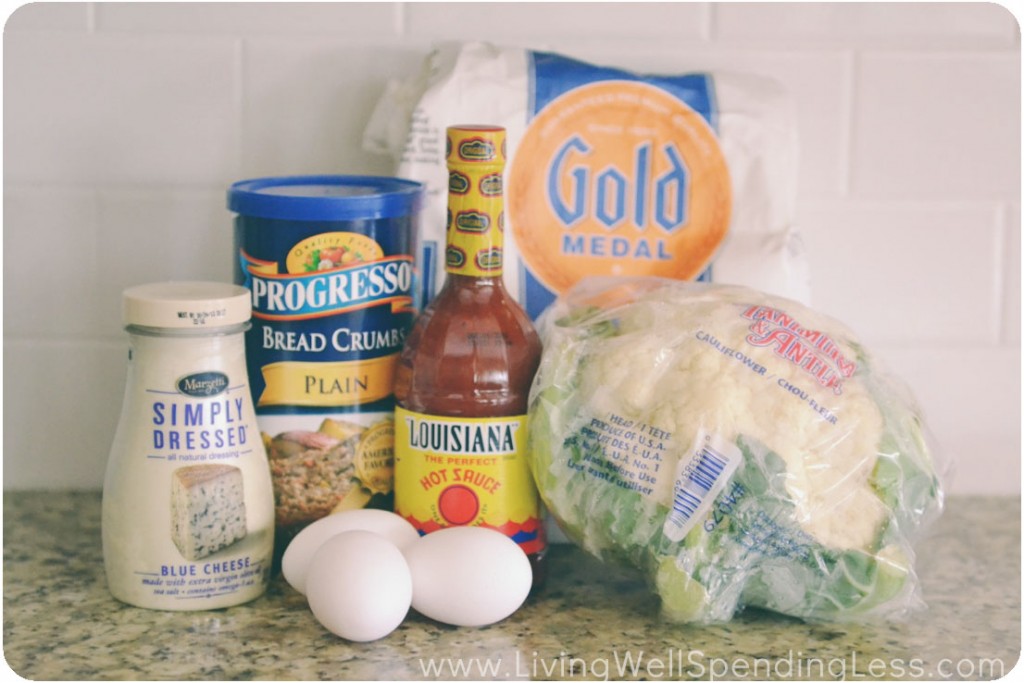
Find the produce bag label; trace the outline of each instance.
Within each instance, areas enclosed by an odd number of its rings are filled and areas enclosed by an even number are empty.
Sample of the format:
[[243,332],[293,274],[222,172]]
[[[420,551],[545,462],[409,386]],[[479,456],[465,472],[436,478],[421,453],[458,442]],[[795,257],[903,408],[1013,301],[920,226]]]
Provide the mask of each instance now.
[[666,537],[673,541],[681,541],[693,526],[700,521],[707,513],[742,461],[742,452],[734,444],[718,435],[712,435],[700,429],[688,454],[678,461],[673,489],[672,510],[666,518],[663,530]]

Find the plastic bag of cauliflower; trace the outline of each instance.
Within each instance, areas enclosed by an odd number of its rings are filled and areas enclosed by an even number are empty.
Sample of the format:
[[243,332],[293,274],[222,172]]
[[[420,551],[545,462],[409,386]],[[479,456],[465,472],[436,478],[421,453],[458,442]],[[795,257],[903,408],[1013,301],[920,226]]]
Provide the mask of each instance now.
[[943,494],[930,440],[915,402],[903,384],[885,372],[845,326],[798,303],[746,288],[658,279],[589,278],[557,300],[538,321],[546,347],[530,397],[530,461],[543,500],[569,538],[600,559],[618,559],[641,569],[661,597],[663,612],[671,621],[706,622],[726,621],[747,605],[812,620],[844,621],[901,616],[922,604],[911,543],[942,508]]

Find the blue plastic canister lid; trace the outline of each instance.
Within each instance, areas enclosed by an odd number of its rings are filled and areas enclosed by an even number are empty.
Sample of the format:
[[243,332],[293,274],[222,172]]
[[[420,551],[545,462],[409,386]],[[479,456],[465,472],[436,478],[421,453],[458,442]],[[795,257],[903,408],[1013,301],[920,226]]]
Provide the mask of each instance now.
[[420,211],[423,202],[424,188],[422,183],[399,178],[373,176],[311,175],[307,176],[272,177],[240,181],[232,185],[228,192],[228,208],[240,215],[282,220],[321,221],[368,220],[409,215]]

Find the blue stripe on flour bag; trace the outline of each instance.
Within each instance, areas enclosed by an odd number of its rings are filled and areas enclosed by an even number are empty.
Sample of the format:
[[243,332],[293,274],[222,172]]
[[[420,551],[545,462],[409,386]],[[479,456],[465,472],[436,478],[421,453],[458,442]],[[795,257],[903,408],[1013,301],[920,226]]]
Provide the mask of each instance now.
[[[637,74],[613,68],[597,66],[552,53],[542,52],[529,52],[529,115],[531,120],[553,101],[562,95],[578,87],[592,83],[610,80],[641,82],[656,86],[677,98],[696,112],[718,133],[718,109],[715,97],[713,78],[708,74],[696,73],[671,76]],[[557,296],[522,265],[521,270],[521,299],[529,316],[534,320]],[[710,281],[712,266],[710,264],[696,281]]]

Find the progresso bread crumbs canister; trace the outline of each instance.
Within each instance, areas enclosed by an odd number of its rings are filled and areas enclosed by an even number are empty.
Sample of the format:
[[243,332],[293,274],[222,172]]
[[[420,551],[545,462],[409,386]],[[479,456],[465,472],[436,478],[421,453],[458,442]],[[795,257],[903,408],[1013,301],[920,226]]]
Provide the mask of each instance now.
[[257,420],[268,452],[274,488],[278,557],[291,538],[308,523],[338,510],[367,507],[391,509],[393,502],[393,381],[395,365],[414,316],[419,287],[414,268],[419,213],[423,200],[422,184],[397,178],[362,176],[296,176],[247,180],[233,184],[228,193],[228,206],[235,214],[235,281],[251,290],[253,317],[246,339],[249,379],[256,405]]

